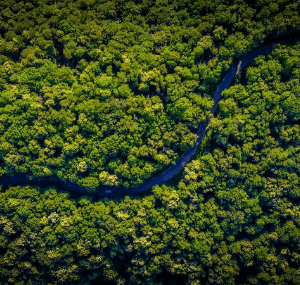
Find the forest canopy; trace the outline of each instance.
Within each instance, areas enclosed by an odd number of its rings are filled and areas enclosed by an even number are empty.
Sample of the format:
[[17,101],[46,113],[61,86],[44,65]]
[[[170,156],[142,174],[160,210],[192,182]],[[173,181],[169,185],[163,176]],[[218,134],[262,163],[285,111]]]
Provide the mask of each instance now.
[[177,182],[166,185],[154,187],[152,195],[96,200],[88,196],[76,199],[51,187],[42,188],[26,186],[10,187],[0,192],[0,255],[0,276],[5,284],[81,284],[92,284],[92,280],[99,282],[110,281],[117,284],[299,284],[300,248],[299,190],[300,168],[300,107],[298,103],[300,98],[300,42],[292,46],[278,46],[270,55],[257,57],[249,68],[238,75],[231,87],[224,91],[218,114],[211,121],[207,140],[197,155],[187,166]]
[[95,189],[97,185],[136,186],[173,164],[183,152],[193,145],[197,137],[196,132],[199,125],[208,115],[213,102],[211,98],[212,92],[234,60],[262,44],[269,37],[276,38],[299,31],[298,3],[291,1],[262,2],[233,1],[227,6],[221,1],[72,1],[0,1],[0,161],[0,174],[24,173],[36,177],[56,177],[78,183],[87,189]]
[[[76,182],[90,190],[99,185],[133,186],[140,184],[175,162],[181,153],[194,144],[198,125],[209,115],[213,92],[233,63],[252,50],[267,43],[295,37],[300,31],[299,1],[280,0],[242,1],[166,1],[162,0],[110,1],[0,1],[0,175],[22,173],[36,177],[55,177]],[[222,93],[222,99],[197,153],[178,176],[161,186],[155,186],[150,193],[132,196],[98,199],[91,195],[77,196],[48,185],[0,186],[0,284],[118,284],[179,284],[199,285],[204,284],[300,284],[300,190],[300,42],[296,40],[289,45],[277,45],[270,55],[257,57],[248,68],[237,74],[230,87]]]

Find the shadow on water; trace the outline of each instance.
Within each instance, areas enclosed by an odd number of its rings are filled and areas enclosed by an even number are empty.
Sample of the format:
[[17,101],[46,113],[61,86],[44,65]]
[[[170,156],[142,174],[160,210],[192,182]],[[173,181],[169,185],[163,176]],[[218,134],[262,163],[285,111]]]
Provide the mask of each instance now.
[[[78,195],[96,195],[102,198],[105,197],[111,197],[129,195],[135,195],[138,193],[143,192],[143,194],[152,189],[154,185],[160,185],[167,182],[171,185],[174,185],[174,181],[178,181],[182,175],[182,171],[187,163],[193,158],[191,157],[199,156],[198,147],[202,142],[202,148],[208,140],[206,135],[204,136],[207,128],[208,120],[206,124],[202,123],[201,124],[197,133],[199,136],[196,144],[183,154],[174,165],[162,173],[146,182],[140,186],[126,189],[122,187],[99,186],[94,193],[88,192],[75,183],[68,181],[51,180],[51,185],[55,184],[56,187],[69,191],[78,192]],[[276,45],[276,43],[272,44],[266,45],[250,53],[235,63],[229,71],[227,72],[222,81],[216,90],[213,97],[214,105],[211,109],[212,115],[217,110],[218,104],[221,99],[221,94],[224,89],[228,88],[238,72],[248,65],[255,58],[260,55],[266,55],[270,53]],[[47,185],[50,180],[44,179],[29,181],[24,178],[24,175],[16,175],[13,177],[0,177],[0,185],[5,184],[9,185],[12,184],[40,184]],[[296,41],[282,38],[280,44],[286,44]],[[170,182],[172,178],[175,180]]]

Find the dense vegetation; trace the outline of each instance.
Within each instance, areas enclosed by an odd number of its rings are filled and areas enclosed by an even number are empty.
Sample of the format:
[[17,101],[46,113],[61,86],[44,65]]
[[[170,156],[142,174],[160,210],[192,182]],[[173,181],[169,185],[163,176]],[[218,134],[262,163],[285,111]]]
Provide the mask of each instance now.
[[300,284],[299,268],[300,264],[300,193],[299,189],[300,169],[300,60],[300,42],[292,47],[280,46],[267,58],[259,57],[246,71],[238,76],[235,84],[223,93],[224,99],[220,105],[219,113],[211,122],[210,136],[201,153],[187,165],[179,182],[172,186],[155,186],[152,195],[138,198],[128,197],[113,200],[107,199],[96,201],[86,197],[75,200],[52,188],[44,190],[34,187],[12,187],[0,193],[1,230],[0,243],[1,247],[0,272],[4,284],[87,284],[95,278],[113,281],[117,284],[171,284],[172,273],[179,284]]
[[122,1],[67,1],[0,1],[0,94],[0,174],[26,173],[35,176],[53,176],[63,180],[68,179],[93,190],[98,184],[133,186],[140,184],[176,161],[180,154],[194,143],[198,126],[207,116],[212,105],[211,94],[215,87],[231,64],[233,59],[239,57],[262,44],[266,37],[275,37],[299,32],[298,2],[290,1],[261,1],[256,4],[245,1],[233,1],[226,5],[221,1]]
[[[26,173],[35,176],[52,176],[75,181],[91,189],[99,184],[135,186],[172,163],[192,144],[198,124],[209,114],[212,92],[233,61],[266,41],[300,32],[299,2],[293,1],[172,1],[89,1],[0,1],[0,174]],[[231,87],[224,91],[217,114],[211,120],[208,132],[196,156],[176,179],[165,185],[153,187],[152,193],[143,196],[96,200],[90,196],[76,198],[53,187],[24,186],[0,188],[0,284],[100,284],[106,281],[117,284],[300,284],[300,189],[300,42],[289,46],[279,45],[269,56],[256,58],[249,68],[239,73]]]

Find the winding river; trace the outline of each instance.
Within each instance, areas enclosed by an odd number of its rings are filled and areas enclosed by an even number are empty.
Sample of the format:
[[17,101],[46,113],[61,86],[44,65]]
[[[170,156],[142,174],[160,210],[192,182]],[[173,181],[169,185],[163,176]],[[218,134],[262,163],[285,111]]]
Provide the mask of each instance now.
[[[151,179],[140,186],[136,187],[126,188],[122,187],[100,186],[96,188],[95,192],[88,192],[82,188],[77,184],[67,180],[65,181],[55,181],[55,184],[64,189],[85,194],[91,194],[103,197],[110,197],[114,196],[139,193],[150,189],[154,186],[163,184],[180,172],[191,159],[197,150],[206,132],[209,121],[208,119],[201,123],[197,132],[198,138],[194,146],[185,152],[178,160],[175,165],[172,166],[157,176]],[[267,45],[252,52],[247,55],[238,62],[229,70],[216,90],[213,97],[214,104],[211,109],[211,113],[214,114],[221,99],[221,95],[222,91],[229,87],[230,84],[239,71],[246,67],[249,64],[258,56],[262,55],[266,55],[272,51],[277,44],[285,44],[291,41],[281,41],[276,43]],[[0,177],[0,185],[14,185],[42,183],[52,182],[47,178],[42,178],[31,180],[25,175],[18,174],[14,176],[6,176]]]

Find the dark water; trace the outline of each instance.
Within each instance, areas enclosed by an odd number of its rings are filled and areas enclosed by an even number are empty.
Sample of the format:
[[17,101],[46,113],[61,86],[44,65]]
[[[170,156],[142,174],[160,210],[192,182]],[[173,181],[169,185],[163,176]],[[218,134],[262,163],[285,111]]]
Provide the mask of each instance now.
[[[157,176],[151,179],[140,186],[130,188],[106,186],[100,186],[96,188],[95,192],[90,193],[102,197],[109,197],[129,194],[133,194],[149,190],[154,186],[163,184],[180,172],[191,159],[197,150],[206,132],[209,121],[207,120],[201,123],[197,132],[198,138],[194,146],[185,152],[178,160],[175,165],[172,166]],[[213,107],[211,109],[212,114],[214,114],[221,99],[221,94],[230,84],[238,72],[244,68],[254,60],[257,56],[269,54],[277,44],[286,44],[290,43],[290,39],[267,45],[252,52],[247,55],[238,62],[229,70],[216,90],[213,97],[214,103]],[[46,178],[31,180],[24,175],[17,175],[13,176],[5,176],[0,178],[0,185],[7,184],[16,185],[27,184],[46,183],[50,182],[63,189],[85,194],[90,194],[88,192],[75,183],[68,181],[51,180]]]

